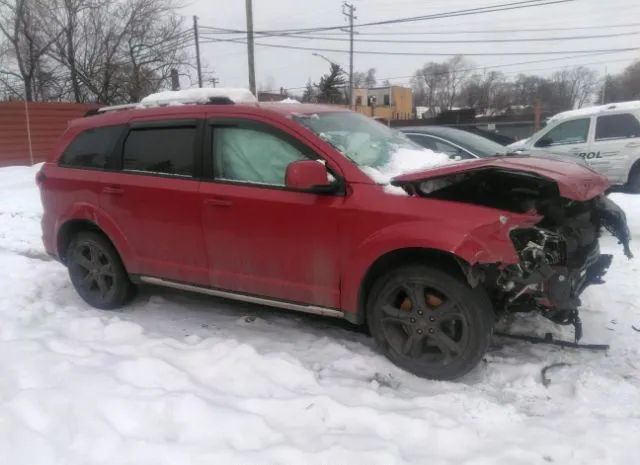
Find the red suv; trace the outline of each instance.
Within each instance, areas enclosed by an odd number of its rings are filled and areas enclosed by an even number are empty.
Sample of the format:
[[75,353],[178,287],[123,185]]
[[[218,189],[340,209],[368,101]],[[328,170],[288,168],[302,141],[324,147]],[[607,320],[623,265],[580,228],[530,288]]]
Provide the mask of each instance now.
[[603,195],[608,183],[601,175],[569,161],[503,156],[454,163],[397,176],[384,185],[379,181],[409,160],[428,159],[437,155],[414,144],[403,135],[357,113],[328,106],[297,104],[245,104],[217,96],[208,103],[147,108],[116,108],[73,121],[37,177],[44,207],[43,238],[46,250],[68,267],[71,281],[82,298],[96,308],[115,309],[131,300],[136,285],[147,283],[288,309],[342,318],[357,324],[367,324],[381,351],[397,365],[420,376],[448,380],[466,373],[478,363],[490,342],[495,320],[507,312],[536,310],[559,324],[573,323],[579,331],[579,295],[587,285],[600,281],[612,258],[599,252],[598,237],[603,225],[619,238],[628,254],[629,235],[623,211]]

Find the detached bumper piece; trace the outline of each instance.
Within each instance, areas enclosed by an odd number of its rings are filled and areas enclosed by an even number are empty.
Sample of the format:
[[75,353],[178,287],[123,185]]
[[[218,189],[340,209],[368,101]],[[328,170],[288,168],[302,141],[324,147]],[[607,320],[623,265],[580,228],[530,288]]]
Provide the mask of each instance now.
[[577,342],[573,342],[553,339],[551,333],[546,333],[544,338],[535,336],[514,334],[499,332],[494,332],[496,336],[526,341],[535,344],[548,344],[562,347],[580,349],[599,351],[606,351],[611,347],[607,344],[578,344]]

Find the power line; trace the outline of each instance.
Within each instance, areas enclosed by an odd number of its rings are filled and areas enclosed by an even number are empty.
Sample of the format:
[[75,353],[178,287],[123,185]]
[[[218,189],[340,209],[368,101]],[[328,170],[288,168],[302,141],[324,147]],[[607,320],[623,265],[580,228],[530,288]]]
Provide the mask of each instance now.
[[[358,36],[395,36],[418,35],[445,35],[468,34],[490,34],[511,33],[560,31],[564,32],[582,30],[597,30],[615,28],[624,28],[640,26],[640,23],[626,23],[622,24],[615,24],[591,26],[571,27],[528,28],[506,29],[483,29],[461,30],[433,31],[434,30],[422,31],[396,32],[383,31],[367,32],[358,32]],[[233,32],[234,30],[208,26],[201,26],[201,29],[207,29],[206,34],[213,35],[238,35],[243,32]],[[319,37],[343,37],[343,35],[332,31],[317,31],[319,32],[309,33]],[[276,34],[264,33],[264,37],[269,37],[290,36],[297,37],[299,33]]]
[[[591,56],[596,56],[614,53],[619,53],[617,52],[599,52],[597,53],[558,57],[553,58],[532,60],[488,66],[479,66],[467,68],[458,71],[462,72],[486,70],[514,66],[547,62],[556,61],[562,61],[570,59]],[[619,59],[621,60],[595,62],[570,65],[566,65],[558,67],[546,68],[547,69],[561,69],[570,66],[583,66],[628,61],[628,59]],[[404,79],[410,79],[415,77],[415,73],[411,75],[384,77],[377,78],[378,81]],[[301,86],[299,87],[293,87],[283,88],[286,90],[300,90],[306,88],[306,86]],[[433,76],[443,73],[428,73],[422,76]],[[511,72],[512,73],[518,73],[531,71],[535,70],[522,70]]]
[[[365,27],[403,23],[437,19],[451,17],[464,16],[487,13],[520,9],[527,8],[544,6],[575,1],[576,0],[526,0],[522,1],[480,7],[427,15],[407,17],[384,20],[365,23],[354,24],[354,27]],[[333,26],[329,26],[306,28],[287,29],[254,31],[255,34],[264,35],[280,35],[294,34],[308,32],[313,32],[337,30],[343,29],[345,25],[337,25]],[[247,31],[235,29],[215,28],[211,28],[233,33],[245,34]]]
[[[371,39],[356,39],[357,42],[368,43],[390,43],[413,44],[438,44],[461,43],[501,43],[524,42],[540,42],[570,40],[577,40],[607,38],[636,35],[640,34],[640,31],[628,32],[592,35],[529,38],[499,39],[456,39],[434,40],[417,40]],[[345,42],[349,42],[350,38],[343,38],[329,37],[306,35],[289,35],[285,36],[264,36],[263,38],[305,39]]]
[[[456,55],[477,56],[508,56],[541,55],[551,55],[582,54],[606,52],[620,52],[638,50],[640,47],[627,47],[629,48],[609,49],[600,49],[560,51],[555,50],[537,51],[499,52],[425,52],[391,52],[367,50],[354,50],[353,53],[367,55],[404,56],[452,56]],[[255,42],[256,46],[275,48],[301,50],[320,52],[349,53],[350,50],[298,46],[279,44],[270,44],[259,42]],[[226,42],[240,44],[246,44],[246,42],[238,39],[218,39],[210,38],[202,43],[221,42]]]
[[[497,34],[504,33],[539,32],[560,31],[564,32],[576,30],[586,30],[634,27],[640,26],[640,23],[626,23],[624,24],[615,24],[591,26],[571,27],[528,28],[506,29],[486,29],[435,31],[431,30],[427,31],[393,32],[384,31],[368,32],[359,32],[358,36],[393,36],[416,35],[443,35],[466,34],[484,34],[493,33]],[[328,31],[327,32],[319,31],[315,35],[320,35],[337,36],[337,33]],[[209,34],[235,34],[237,33],[219,31],[221,32],[212,32]],[[207,29],[219,29],[217,28],[207,27]]]

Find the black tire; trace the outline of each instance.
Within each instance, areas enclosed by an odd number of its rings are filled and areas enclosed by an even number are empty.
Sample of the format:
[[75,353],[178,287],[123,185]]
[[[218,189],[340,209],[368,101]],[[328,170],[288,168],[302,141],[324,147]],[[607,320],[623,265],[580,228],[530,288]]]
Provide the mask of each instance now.
[[491,340],[494,322],[493,308],[487,295],[481,285],[473,289],[463,280],[448,273],[428,266],[413,265],[398,268],[379,278],[373,286],[367,304],[367,320],[372,335],[383,353],[396,365],[420,377],[442,380],[451,380],[464,375],[477,365],[486,351]]
[[72,240],[66,252],[66,261],[71,281],[79,295],[90,305],[99,309],[110,310],[120,308],[133,297],[135,289],[129,278],[118,253],[108,239],[98,232],[85,231],[77,234]]
[[627,191],[631,193],[640,194],[640,163],[636,163],[632,168],[630,173],[626,187],[627,187]]

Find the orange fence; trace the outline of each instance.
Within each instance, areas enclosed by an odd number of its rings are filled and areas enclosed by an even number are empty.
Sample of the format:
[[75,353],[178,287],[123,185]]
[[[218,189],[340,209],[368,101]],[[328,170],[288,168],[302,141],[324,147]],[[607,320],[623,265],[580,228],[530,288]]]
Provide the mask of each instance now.
[[98,105],[67,103],[35,103],[31,102],[27,105],[23,102],[0,102],[0,166],[21,165],[27,165],[45,160],[56,141],[66,128],[69,121],[75,118],[81,117],[90,109],[98,108]]

